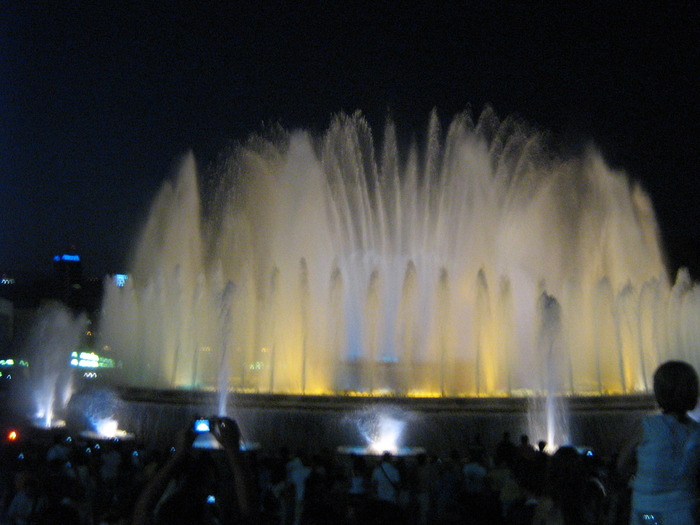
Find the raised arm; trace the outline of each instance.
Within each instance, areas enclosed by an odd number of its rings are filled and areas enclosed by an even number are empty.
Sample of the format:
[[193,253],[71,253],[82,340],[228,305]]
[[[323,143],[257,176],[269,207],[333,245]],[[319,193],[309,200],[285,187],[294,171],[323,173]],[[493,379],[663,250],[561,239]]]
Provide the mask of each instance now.
[[175,450],[171,455],[163,466],[148,482],[142,491],[135,506],[132,521],[132,525],[147,525],[151,523],[153,511],[156,505],[166,488],[169,482],[176,474],[189,455],[195,436],[191,424],[178,435],[175,446]]
[[255,514],[255,509],[251,477],[244,458],[240,451],[240,430],[236,422],[229,418],[216,418],[213,423],[212,428],[212,433],[224,448],[226,458],[233,472],[234,478],[234,491],[242,519],[247,523],[251,522]]

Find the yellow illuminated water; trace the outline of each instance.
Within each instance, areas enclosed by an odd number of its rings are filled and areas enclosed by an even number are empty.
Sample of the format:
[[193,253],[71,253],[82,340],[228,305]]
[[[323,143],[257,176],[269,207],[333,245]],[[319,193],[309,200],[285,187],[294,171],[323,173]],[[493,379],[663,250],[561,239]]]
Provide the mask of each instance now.
[[219,172],[220,183],[203,198],[194,157],[185,155],[175,177],[161,188],[141,234],[124,287],[107,286],[100,329],[103,340],[126,363],[131,385],[205,389],[224,384],[237,391],[320,394],[438,396],[506,396],[526,393],[601,394],[647,391],[654,368],[665,358],[683,358],[696,364],[700,329],[700,292],[684,272],[672,285],[666,273],[652,204],[646,193],[625,174],[609,168],[594,148],[564,159],[543,146],[540,135],[511,118],[501,122],[488,108],[474,123],[468,115],[457,116],[445,131],[433,115],[424,144],[400,149],[391,122],[378,141],[360,115],[338,116],[322,137],[297,130],[269,140],[255,137],[232,154]]

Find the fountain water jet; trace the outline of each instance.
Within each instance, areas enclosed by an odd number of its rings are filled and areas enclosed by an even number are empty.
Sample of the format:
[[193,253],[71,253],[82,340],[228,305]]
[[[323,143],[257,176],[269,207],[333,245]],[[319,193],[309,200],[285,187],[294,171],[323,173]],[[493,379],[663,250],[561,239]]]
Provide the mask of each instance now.
[[70,423],[73,428],[81,428],[80,435],[88,439],[101,440],[130,440],[135,438],[134,434],[119,427],[119,419],[125,416],[125,407],[117,392],[109,388],[93,386],[79,391],[74,395],[68,408],[70,415]]
[[41,307],[37,313],[37,320],[26,344],[30,364],[31,378],[30,385],[36,408],[34,420],[38,426],[49,428],[66,424],[55,417],[65,411],[73,393],[72,374],[70,363],[71,352],[75,351],[83,339],[88,320],[85,315],[76,316],[66,307],[58,303],[51,303]]
[[338,446],[338,452],[345,454],[375,455],[379,456],[388,451],[393,455],[415,455],[425,451],[423,447],[406,446],[404,434],[407,426],[416,416],[405,411],[388,405],[384,406],[369,407],[346,417],[346,422],[355,427],[366,444],[359,446]]
[[426,147],[399,152],[394,125],[387,124],[378,160],[371,131],[361,115],[339,115],[321,138],[297,131],[268,141],[256,136],[229,157],[213,197],[202,204],[194,158],[185,156],[176,178],[162,186],[137,245],[125,287],[107,284],[101,324],[102,339],[133,369],[129,381],[136,386],[178,388],[221,388],[223,372],[232,391],[323,394],[349,393],[436,396],[544,396],[565,395],[645,393],[657,363],[678,356],[698,365],[699,288],[681,272],[674,287],[668,281],[652,205],[643,190],[622,173],[611,170],[593,148],[576,157],[559,158],[543,146],[540,135],[513,119],[500,120],[487,108],[475,123],[467,113],[454,118],[444,137],[436,115],[431,116]]

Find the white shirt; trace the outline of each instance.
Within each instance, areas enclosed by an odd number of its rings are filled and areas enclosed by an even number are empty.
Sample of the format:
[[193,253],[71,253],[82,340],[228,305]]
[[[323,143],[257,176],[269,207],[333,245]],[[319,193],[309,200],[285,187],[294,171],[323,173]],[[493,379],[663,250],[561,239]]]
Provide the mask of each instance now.
[[400,480],[400,476],[398,470],[390,463],[383,461],[374,468],[372,475],[372,482],[376,490],[377,498],[382,501],[386,501],[396,503],[398,498],[398,487]]

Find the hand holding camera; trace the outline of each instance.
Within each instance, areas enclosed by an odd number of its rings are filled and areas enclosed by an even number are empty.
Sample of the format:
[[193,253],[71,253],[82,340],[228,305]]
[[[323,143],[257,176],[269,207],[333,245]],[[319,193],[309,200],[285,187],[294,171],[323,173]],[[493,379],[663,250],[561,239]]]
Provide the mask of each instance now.
[[240,430],[235,420],[225,417],[217,417],[212,428],[212,433],[225,449],[228,449],[238,451],[240,444]]
[[211,417],[207,419],[202,418],[195,420],[192,426],[192,430],[195,435],[193,446],[196,448],[223,448],[228,450],[239,451],[240,431],[238,425],[233,419],[225,417]]
[[196,438],[197,434],[191,426],[182,430],[178,433],[173,446],[173,451],[177,456],[181,456],[187,453],[193,445]]

